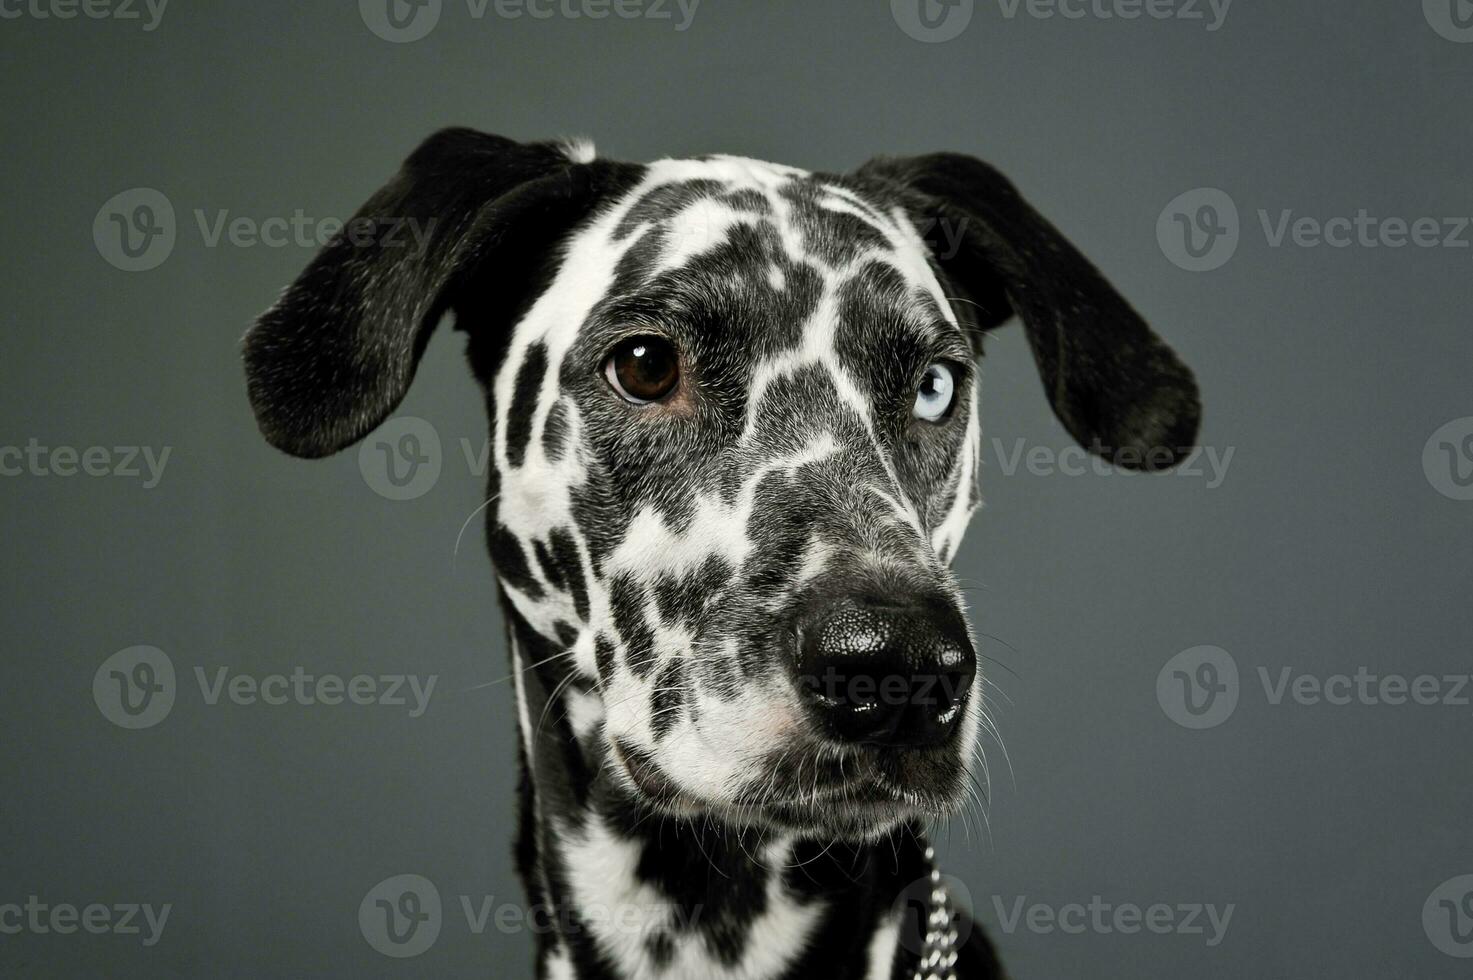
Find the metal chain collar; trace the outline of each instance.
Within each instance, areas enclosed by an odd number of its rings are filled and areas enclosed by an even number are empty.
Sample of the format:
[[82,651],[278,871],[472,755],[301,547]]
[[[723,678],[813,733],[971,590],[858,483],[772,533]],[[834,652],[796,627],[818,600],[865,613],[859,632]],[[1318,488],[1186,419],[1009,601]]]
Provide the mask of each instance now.
[[957,980],[955,965],[958,957],[958,932],[956,926],[956,913],[942,880],[940,870],[936,863],[934,847],[927,845],[924,858],[929,866],[930,897],[925,936],[919,961],[911,980]]

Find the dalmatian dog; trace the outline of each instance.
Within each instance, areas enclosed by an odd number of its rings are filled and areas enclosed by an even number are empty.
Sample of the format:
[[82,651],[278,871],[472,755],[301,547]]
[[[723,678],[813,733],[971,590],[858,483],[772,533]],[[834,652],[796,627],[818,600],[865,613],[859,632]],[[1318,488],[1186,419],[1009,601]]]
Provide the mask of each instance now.
[[992,948],[937,869],[925,831],[929,819],[956,811],[983,780],[976,742],[988,720],[962,593],[948,567],[979,498],[978,359],[984,334],[1016,316],[1022,322],[1054,412],[1076,440],[1120,466],[1169,468],[1194,445],[1200,411],[1193,375],[1071,244],[986,163],[957,153],[874,160],[842,176],[720,155],[636,165],[597,158],[586,143],[530,143],[455,128],[432,135],[256,323],[243,341],[250,399],[266,439],[296,457],[324,457],[363,439],[399,405],[435,324],[451,312],[486,397],[493,449],[485,528],[510,639],[522,762],[518,860],[538,929],[539,978],[1002,977]]

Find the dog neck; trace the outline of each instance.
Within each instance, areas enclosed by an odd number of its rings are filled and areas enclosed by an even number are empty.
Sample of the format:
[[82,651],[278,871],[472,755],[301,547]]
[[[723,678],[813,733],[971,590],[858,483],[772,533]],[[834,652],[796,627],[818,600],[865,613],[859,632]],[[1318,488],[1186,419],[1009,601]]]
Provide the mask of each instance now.
[[539,635],[504,602],[509,625],[521,739],[520,827],[517,859],[538,936],[539,978],[727,977],[744,980],[786,977],[884,978],[912,976],[923,948],[932,870],[919,826],[905,825],[878,842],[856,845],[812,840],[653,814],[602,772],[604,760],[578,736],[573,700],[591,691],[557,656],[560,647]]

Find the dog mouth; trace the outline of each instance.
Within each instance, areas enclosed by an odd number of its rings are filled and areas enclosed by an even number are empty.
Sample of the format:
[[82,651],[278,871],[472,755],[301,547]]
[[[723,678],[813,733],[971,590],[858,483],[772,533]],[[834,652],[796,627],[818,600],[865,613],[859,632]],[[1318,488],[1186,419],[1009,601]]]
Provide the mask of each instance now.
[[968,774],[957,749],[836,750],[826,746],[787,749],[762,762],[765,775],[716,799],[689,790],[647,753],[614,741],[613,755],[643,804],[665,814],[690,818],[715,818],[734,826],[750,826],[838,839],[876,837],[907,821],[945,816],[958,811],[965,797]]
[[954,810],[955,802],[944,794],[895,785],[882,779],[867,779],[842,787],[818,791],[809,795],[787,799],[757,799],[752,803],[730,805],[739,815],[754,810],[762,822],[786,830],[801,832],[820,832],[836,837],[863,837],[878,834],[908,820],[942,816]]

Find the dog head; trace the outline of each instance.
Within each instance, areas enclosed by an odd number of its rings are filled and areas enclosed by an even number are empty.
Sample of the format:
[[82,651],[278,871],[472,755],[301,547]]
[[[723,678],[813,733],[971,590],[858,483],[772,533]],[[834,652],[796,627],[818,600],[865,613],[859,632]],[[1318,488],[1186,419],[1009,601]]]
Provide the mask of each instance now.
[[[432,327],[451,310],[488,399],[493,466],[486,528],[503,594],[521,622],[561,652],[572,729],[620,792],[666,811],[835,836],[870,836],[913,816],[950,810],[962,799],[982,708],[972,638],[949,566],[977,500],[980,432],[976,362],[983,333],[1015,315],[1021,318],[1053,408],[1075,439],[1122,465],[1162,469],[1194,442],[1199,411],[1193,376],[1068,242],[985,163],[955,154],[876,160],[843,177],[721,156],[633,165],[598,160],[583,146],[525,143],[457,129],[431,137],[249,332],[244,345],[250,395],[265,437],[288,453],[315,458],[353,444],[385,419],[404,396]],[[423,234],[391,236],[408,223]]]

